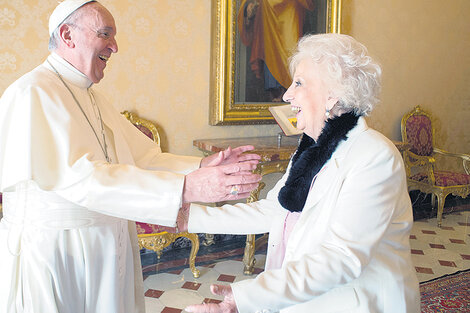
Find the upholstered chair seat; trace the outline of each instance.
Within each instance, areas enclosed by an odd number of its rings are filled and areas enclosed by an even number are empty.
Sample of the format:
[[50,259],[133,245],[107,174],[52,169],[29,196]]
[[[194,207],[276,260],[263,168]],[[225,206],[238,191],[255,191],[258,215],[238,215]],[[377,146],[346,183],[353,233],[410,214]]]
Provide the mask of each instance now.
[[[440,227],[442,223],[442,217],[445,199],[447,195],[451,194],[465,198],[470,194],[470,155],[466,154],[449,152],[435,147],[435,131],[432,125],[433,118],[430,114],[422,110],[420,106],[416,106],[413,110],[403,116],[401,123],[402,140],[410,147],[403,154],[407,174],[408,190],[418,190],[425,193],[432,194],[432,204],[435,209],[435,200],[437,196],[437,214],[438,226]],[[446,169],[447,163],[458,160],[460,169],[455,171]]]
[[[195,266],[195,261],[197,253],[199,249],[199,239],[197,234],[185,232],[178,232],[176,228],[148,223],[136,222],[139,246],[156,252],[159,259],[162,254],[162,250],[174,242],[177,238],[182,237],[189,239],[192,245],[189,260],[189,265],[192,273],[195,278],[199,277],[200,273]],[[154,123],[139,117],[134,113],[125,111],[120,114],[125,116],[131,123],[151,139],[157,144],[160,144],[160,136],[157,128]]]
[[[462,186],[470,184],[470,175],[462,173],[458,173],[447,171],[434,171],[435,183],[436,186],[444,187],[451,186],[457,186],[462,185]],[[410,179],[421,182],[428,182],[428,176],[424,173],[418,173],[411,176]]]

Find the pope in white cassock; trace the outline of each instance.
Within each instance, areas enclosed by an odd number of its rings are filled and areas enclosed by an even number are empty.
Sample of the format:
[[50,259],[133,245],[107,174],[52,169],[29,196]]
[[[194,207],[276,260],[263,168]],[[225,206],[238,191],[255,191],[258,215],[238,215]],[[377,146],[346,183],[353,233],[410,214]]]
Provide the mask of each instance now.
[[249,146],[239,147],[204,159],[166,154],[123,117],[93,89],[93,83],[98,83],[103,77],[106,64],[112,54],[118,51],[115,22],[109,11],[96,1],[66,0],[57,6],[49,20],[50,48],[52,52],[45,62],[13,83],[5,92],[0,101],[0,190],[3,194],[3,217],[0,223],[0,312],[16,313],[23,312],[71,313],[116,312],[129,313],[145,311],[141,268],[134,222],[138,221],[174,226],[180,208],[194,201],[209,202],[244,198],[259,184],[260,176],[250,173],[256,166],[259,156],[241,153],[254,148]]

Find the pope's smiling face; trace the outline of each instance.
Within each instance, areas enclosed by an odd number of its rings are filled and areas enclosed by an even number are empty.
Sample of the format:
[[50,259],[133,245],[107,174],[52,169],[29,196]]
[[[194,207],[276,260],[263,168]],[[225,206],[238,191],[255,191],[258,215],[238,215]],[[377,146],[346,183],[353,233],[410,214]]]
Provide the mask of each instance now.
[[72,39],[74,43],[73,60],[70,60],[73,65],[90,79],[94,83],[98,83],[104,76],[104,71],[106,64],[112,53],[118,53],[118,47],[115,39],[116,31],[115,21],[110,12],[99,3],[94,2],[83,6],[81,9],[80,15],[76,22],[70,29]]

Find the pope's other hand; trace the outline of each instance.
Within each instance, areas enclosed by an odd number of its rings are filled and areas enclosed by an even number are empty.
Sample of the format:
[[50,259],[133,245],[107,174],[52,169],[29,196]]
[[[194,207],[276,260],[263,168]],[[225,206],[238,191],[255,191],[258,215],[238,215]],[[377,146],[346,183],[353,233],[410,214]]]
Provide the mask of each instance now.
[[207,203],[241,199],[249,197],[251,191],[258,187],[258,184],[261,179],[261,175],[250,172],[256,169],[258,161],[245,161],[245,162],[200,168],[185,176],[185,182],[183,192],[183,203],[194,202],[205,202]]

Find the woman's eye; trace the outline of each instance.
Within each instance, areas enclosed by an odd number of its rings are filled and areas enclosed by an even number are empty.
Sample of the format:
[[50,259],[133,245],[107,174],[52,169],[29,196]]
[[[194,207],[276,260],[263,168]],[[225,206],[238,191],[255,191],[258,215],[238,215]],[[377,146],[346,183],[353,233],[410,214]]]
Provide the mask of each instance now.
[[301,82],[299,81],[295,81],[295,87],[297,87],[301,86]]

